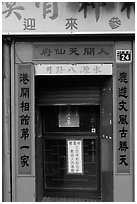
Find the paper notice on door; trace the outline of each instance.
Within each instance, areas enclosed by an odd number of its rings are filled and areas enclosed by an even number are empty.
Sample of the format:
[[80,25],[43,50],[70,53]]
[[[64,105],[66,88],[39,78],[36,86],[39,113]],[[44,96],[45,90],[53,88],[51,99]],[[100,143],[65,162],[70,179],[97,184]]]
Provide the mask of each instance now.
[[66,173],[71,174],[83,174],[83,165],[82,150],[82,140],[67,140],[67,163],[68,169],[67,167],[68,172]]

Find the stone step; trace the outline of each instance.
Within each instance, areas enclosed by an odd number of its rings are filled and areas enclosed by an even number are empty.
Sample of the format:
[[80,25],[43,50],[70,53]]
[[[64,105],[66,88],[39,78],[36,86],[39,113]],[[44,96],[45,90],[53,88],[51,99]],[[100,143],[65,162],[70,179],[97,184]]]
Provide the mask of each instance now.
[[101,202],[101,199],[91,199],[87,198],[89,199],[83,198],[73,198],[59,197],[44,197],[42,200],[42,202]]

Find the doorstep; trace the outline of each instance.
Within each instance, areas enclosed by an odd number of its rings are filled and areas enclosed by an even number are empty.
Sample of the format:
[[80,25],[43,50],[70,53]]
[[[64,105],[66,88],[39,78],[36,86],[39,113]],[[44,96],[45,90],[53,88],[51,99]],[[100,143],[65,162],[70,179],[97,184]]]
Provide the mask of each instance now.
[[41,202],[101,202],[101,199],[93,199],[79,198],[72,198],[58,197],[44,197]]

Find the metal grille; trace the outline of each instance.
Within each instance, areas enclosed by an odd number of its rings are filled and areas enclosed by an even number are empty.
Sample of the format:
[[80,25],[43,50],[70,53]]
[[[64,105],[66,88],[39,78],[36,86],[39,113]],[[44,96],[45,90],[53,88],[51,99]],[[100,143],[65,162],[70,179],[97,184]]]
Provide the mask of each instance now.
[[45,149],[44,154],[45,182],[45,189],[76,189],[83,189],[97,190],[98,185],[97,182],[97,139],[83,139],[83,155],[84,163],[83,161],[84,167],[84,173],[81,175],[68,175],[67,172],[67,164],[66,143],[66,139],[45,139]]

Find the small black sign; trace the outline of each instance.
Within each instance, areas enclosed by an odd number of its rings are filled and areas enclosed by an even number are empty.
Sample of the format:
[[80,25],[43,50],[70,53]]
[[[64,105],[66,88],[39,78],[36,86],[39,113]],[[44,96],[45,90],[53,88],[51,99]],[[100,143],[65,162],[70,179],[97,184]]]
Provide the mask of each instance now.
[[116,53],[116,62],[128,62],[126,63],[132,62],[132,51],[130,50],[117,50]]

